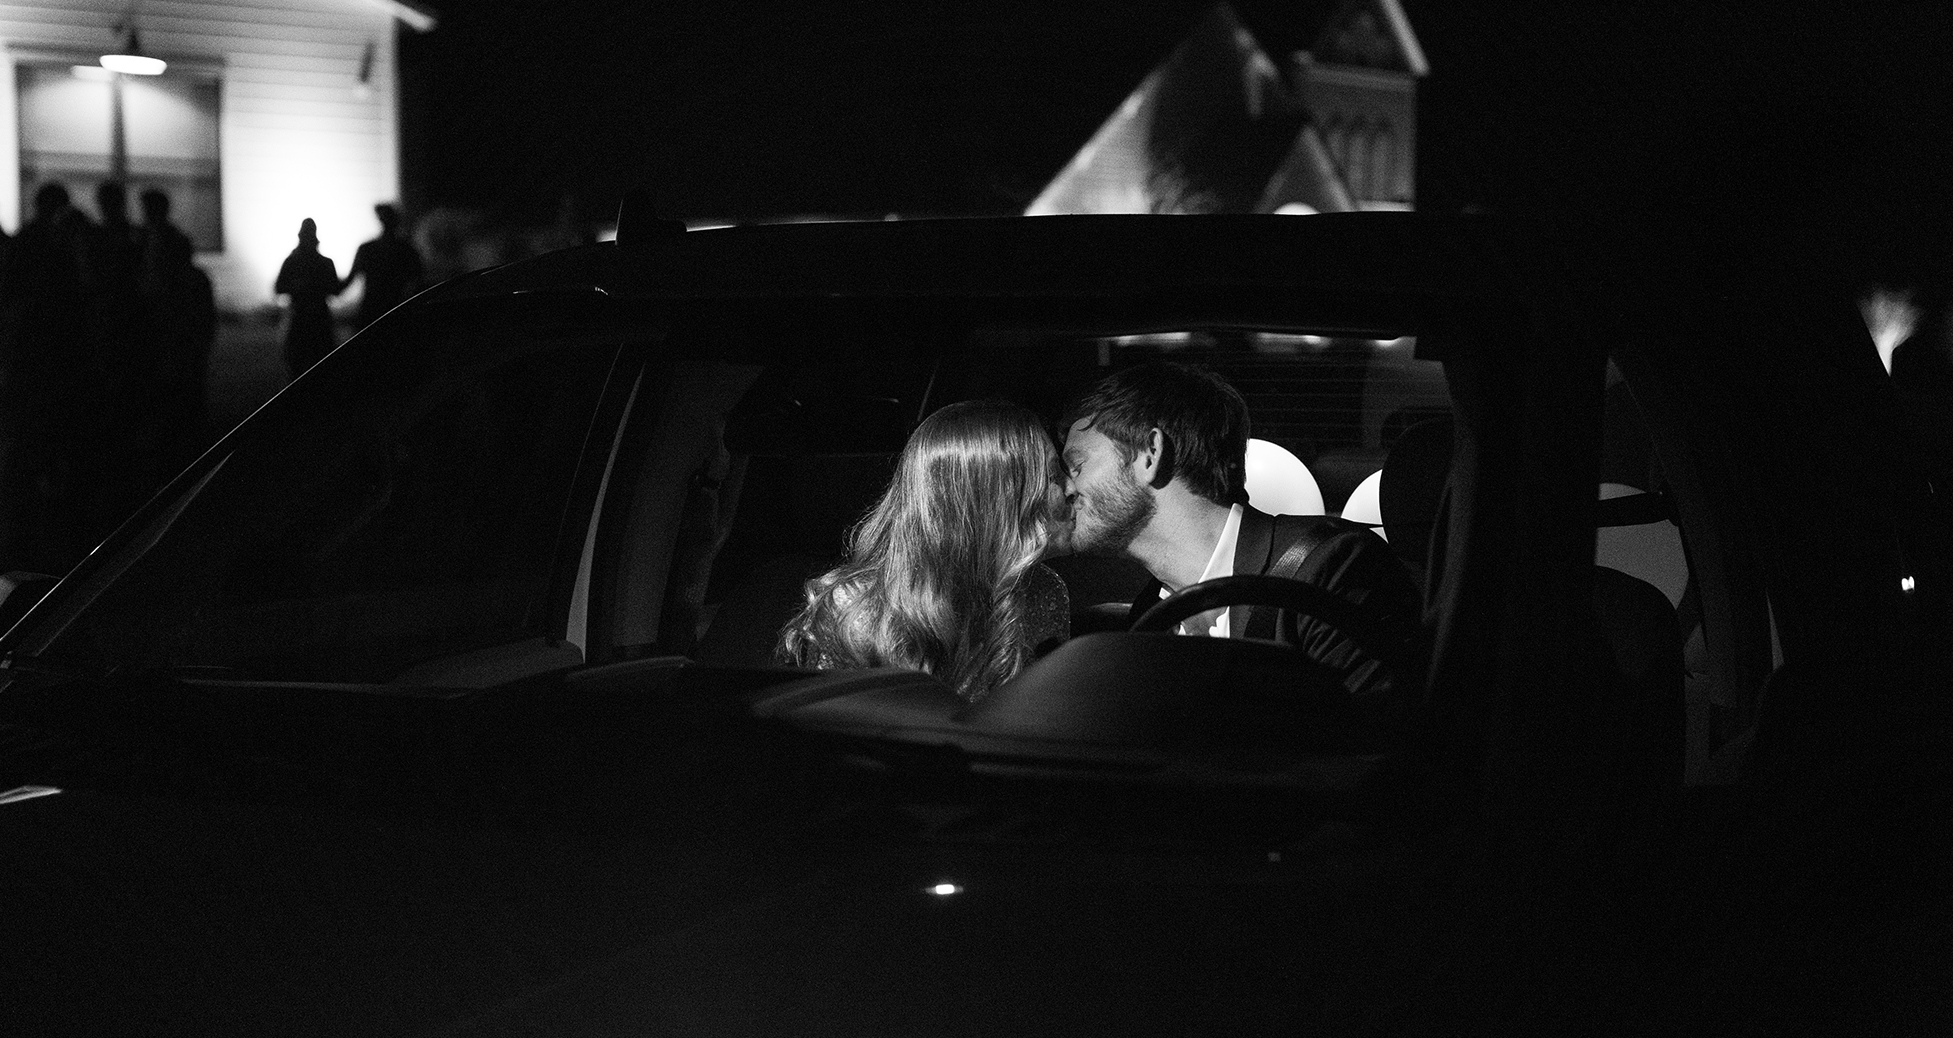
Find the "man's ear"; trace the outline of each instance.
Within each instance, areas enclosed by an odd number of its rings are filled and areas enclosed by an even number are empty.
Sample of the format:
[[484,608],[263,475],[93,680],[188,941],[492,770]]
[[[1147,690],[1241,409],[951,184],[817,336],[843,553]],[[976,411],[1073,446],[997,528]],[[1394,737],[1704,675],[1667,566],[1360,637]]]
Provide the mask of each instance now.
[[1171,451],[1171,441],[1167,439],[1161,429],[1154,428],[1149,431],[1145,444],[1134,459],[1135,475],[1141,483],[1162,490],[1172,477]]

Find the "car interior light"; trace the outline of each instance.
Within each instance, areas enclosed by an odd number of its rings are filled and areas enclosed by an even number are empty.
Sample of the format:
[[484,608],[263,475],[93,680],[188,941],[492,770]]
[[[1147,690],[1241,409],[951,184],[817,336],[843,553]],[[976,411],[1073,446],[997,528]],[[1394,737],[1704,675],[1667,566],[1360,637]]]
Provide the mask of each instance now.
[[1166,331],[1125,335],[1111,336],[1101,340],[1117,347],[1147,347],[1165,349],[1179,348],[1197,344],[1206,345],[1205,337],[1196,338],[1196,333],[1189,331]]
[[928,893],[941,897],[946,897],[961,893],[964,889],[959,885],[948,882],[941,882],[926,888]]
[[1906,575],[1901,577],[1900,586],[1903,592],[1909,594],[1915,592],[1916,588],[1916,582],[1914,577],[1910,575]]

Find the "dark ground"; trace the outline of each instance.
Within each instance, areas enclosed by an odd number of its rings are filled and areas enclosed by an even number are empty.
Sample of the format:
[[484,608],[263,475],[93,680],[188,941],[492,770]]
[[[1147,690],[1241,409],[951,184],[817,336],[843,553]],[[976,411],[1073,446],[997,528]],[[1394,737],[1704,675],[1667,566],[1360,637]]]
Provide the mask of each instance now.
[[220,322],[210,359],[207,399],[209,422],[209,436],[212,441],[228,431],[283,387],[288,380],[279,351],[279,329],[277,325],[249,318]]

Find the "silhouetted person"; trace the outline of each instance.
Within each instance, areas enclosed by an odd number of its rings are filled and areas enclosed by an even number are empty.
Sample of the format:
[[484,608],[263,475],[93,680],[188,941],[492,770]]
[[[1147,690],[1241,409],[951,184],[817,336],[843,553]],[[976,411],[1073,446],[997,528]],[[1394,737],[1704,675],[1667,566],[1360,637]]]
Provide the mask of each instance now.
[[93,225],[73,206],[67,189],[51,182],[36,190],[33,215],[12,242],[4,271],[0,273],[0,567],[60,573],[77,561],[85,550],[85,522],[79,494],[76,449],[94,413],[86,396],[92,375],[87,299],[83,287],[83,255]]
[[340,285],[342,291],[356,279],[364,281],[355,317],[356,329],[365,327],[406,299],[422,286],[423,266],[419,252],[402,231],[399,210],[391,204],[382,203],[373,207],[382,227],[381,235],[358,247],[350,272]]
[[108,180],[97,186],[95,198],[99,221],[86,239],[85,272],[91,290],[104,299],[129,300],[135,296],[139,261],[137,234],[129,219],[125,186],[118,181]]
[[307,218],[301,222],[297,245],[284,261],[275,283],[275,294],[288,296],[290,301],[284,340],[284,358],[291,376],[295,378],[319,360],[337,344],[329,302],[342,285],[333,262],[318,251],[316,225],[313,219]]
[[135,378],[143,343],[143,318],[137,281],[141,255],[136,232],[128,217],[126,192],[122,183],[110,179],[97,186],[95,197],[99,220],[84,237],[83,278],[95,332],[97,372],[119,392]]
[[169,479],[200,452],[207,440],[206,389],[209,353],[215,337],[216,319],[212,282],[194,262],[194,248],[189,236],[170,221],[171,201],[166,193],[152,188],[141,195],[144,222],[139,237],[141,252],[139,283],[151,324],[150,378],[155,403],[153,444],[149,459],[154,481]]
[[94,353],[86,414],[91,418],[80,428],[76,490],[82,497],[86,518],[86,540],[91,543],[108,533],[154,490],[139,456],[146,449],[151,405],[148,383],[149,325],[137,283],[141,257],[135,229],[128,218],[126,189],[120,181],[108,180],[97,186],[95,198],[99,221],[85,239],[83,277]]
[[191,262],[195,248],[188,235],[171,221],[172,202],[168,194],[160,189],[151,188],[142,192],[139,199],[143,214],[143,224],[138,233],[142,265],[139,276],[146,296],[155,296],[163,293],[168,270]]

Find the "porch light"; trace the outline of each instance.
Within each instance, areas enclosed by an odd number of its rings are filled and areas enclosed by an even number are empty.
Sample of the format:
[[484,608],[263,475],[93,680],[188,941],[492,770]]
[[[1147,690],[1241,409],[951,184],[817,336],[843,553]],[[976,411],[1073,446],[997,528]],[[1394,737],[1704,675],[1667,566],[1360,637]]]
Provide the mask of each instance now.
[[130,21],[123,35],[122,46],[117,52],[102,55],[99,60],[102,67],[112,72],[130,75],[150,76],[163,74],[168,64],[160,59],[145,55],[142,51],[136,26]]

